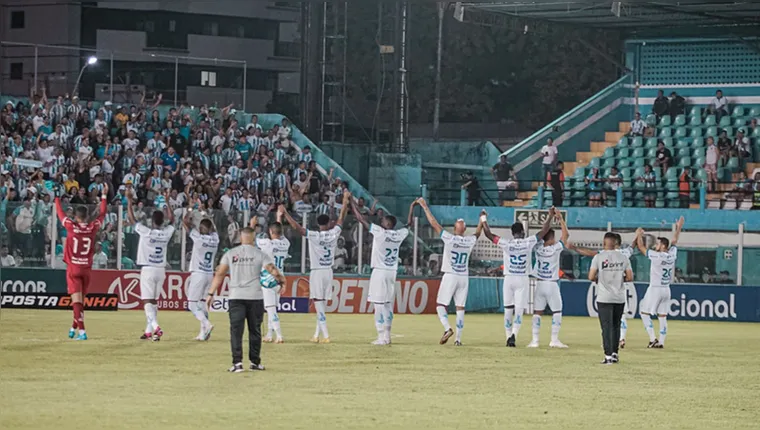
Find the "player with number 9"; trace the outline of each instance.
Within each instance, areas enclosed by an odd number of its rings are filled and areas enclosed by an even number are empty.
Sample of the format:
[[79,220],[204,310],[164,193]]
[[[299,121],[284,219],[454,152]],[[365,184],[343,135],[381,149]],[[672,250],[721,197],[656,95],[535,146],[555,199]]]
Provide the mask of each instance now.
[[85,206],[76,206],[74,219],[67,217],[63,208],[59,197],[55,198],[55,203],[57,215],[67,233],[64,248],[64,261],[67,265],[66,273],[67,283],[67,290],[71,297],[73,312],[73,322],[69,332],[69,338],[75,338],[79,340],[87,340],[84,321],[84,300],[86,296],[91,273],[95,238],[101,227],[107,212],[107,204],[108,184],[103,185],[100,207],[97,218],[91,222],[87,222],[88,212]]
[[211,335],[214,326],[209,322],[205,299],[213,279],[215,258],[220,241],[213,222],[207,218],[202,219],[196,229],[192,221],[192,208],[188,208],[183,221],[184,226],[190,234],[193,244],[189,268],[191,274],[189,278],[187,293],[188,303],[188,308],[200,323],[200,333],[194,340],[207,341]]

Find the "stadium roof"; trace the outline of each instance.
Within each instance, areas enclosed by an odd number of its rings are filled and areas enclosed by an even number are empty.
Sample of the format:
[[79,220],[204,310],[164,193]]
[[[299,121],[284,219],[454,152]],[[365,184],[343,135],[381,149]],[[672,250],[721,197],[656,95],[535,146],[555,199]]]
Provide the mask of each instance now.
[[481,2],[463,3],[466,17],[468,12],[477,11],[493,12],[519,18],[560,23],[568,25],[601,28],[622,31],[629,37],[701,37],[728,36],[760,36],[760,1],[682,1],[676,2],[654,1],[558,1],[540,0],[538,1],[510,1],[489,3]]

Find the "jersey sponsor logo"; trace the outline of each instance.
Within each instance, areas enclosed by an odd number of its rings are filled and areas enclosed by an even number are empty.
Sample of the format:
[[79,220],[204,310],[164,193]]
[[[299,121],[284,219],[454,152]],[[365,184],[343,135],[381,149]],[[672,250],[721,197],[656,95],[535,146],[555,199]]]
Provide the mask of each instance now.
[[611,270],[618,271],[622,270],[626,263],[622,262],[615,262],[605,259],[602,263],[602,268],[603,270],[607,269]]
[[[71,299],[68,295],[60,294],[49,295],[23,294],[12,293],[3,295],[0,299],[0,307],[4,308],[21,309],[71,309],[72,305]],[[118,308],[118,297],[113,294],[91,294],[86,297],[84,301],[84,306],[85,310],[94,311],[116,311]]]

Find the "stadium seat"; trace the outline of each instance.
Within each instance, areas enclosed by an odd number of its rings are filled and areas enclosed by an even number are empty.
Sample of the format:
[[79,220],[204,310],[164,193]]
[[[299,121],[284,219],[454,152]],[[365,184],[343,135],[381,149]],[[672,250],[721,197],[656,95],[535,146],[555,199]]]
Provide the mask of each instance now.
[[[630,180],[632,176],[632,169],[633,168],[625,166],[627,167],[620,168],[620,173],[622,177],[626,180]],[[619,160],[622,161],[627,161],[630,163],[627,165],[631,166],[630,165],[631,160]]]
[[658,208],[664,208],[665,206],[665,200],[662,198],[657,198],[655,202],[655,207]]
[[736,157],[730,157],[725,167],[727,169],[731,172],[734,173],[738,171],[739,169],[739,159]]
[[687,136],[687,131],[686,127],[678,127],[675,131],[675,132],[674,136],[677,138],[682,138]]
[[576,180],[580,180],[582,181],[584,177],[585,179],[586,173],[585,168],[581,166],[577,167],[576,168],[573,176]]
[[662,137],[671,137],[672,133],[672,131],[670,127],[665,127],[661,129],[660,128],[659,136]]
[[653,160],[656,158],[657,148],[649,148],[648,150],[647,148],[646,157],[648,159]]
[[678,161],[678,165],[681,167],[691,167],[691,158],[688,156],[682,156]]
[[695,178],[700,180],[702,181],[706,181],[707,179],[707,174],[705,170],[701,168],[697,168],[695,173],[694,176]]
[[602,170],[601,171],[600,173],[603,179],[609,176],[611,172],[611,168],[615,166],[610,166],[612,167],[607,167]]
[[657,147],[658,139],[654,137],[651,137],[647,139],[646,143],[645,148],[655,148]]
[[741,106],[734,107],[731,117],[743,117],[744,115],[744,108]]
[[671,137],[666,137],[659,140],[662,140],[666,148],[672,148],[674,147],[673,140]]
[[721,117],[721,119],[718,125],[722,127],[726,127],[731,125],[731,117],[726,115],[726,116]]
[[613,147],[608,147],[610,148],[606,148],[602,156],[603,159],[614,158],[616,154],[615,153],[615,148]]
[[751,107],[749,111],[748,116],[753,117],[760,117],[760,107],[756,106],[752,107]]
[[644,175],[645,171],[645,168],[643,167],[638,167],[634,169],[633,174],[633,178],[635,179],[640,177]]
[[632,142],[631,146],[635,148],[637,148],[643,146],[643,138],[639,136],[632,138]]
[[689,141],[688,141],[684,139],[679,139],[676,144],[676,148],[685,148],[690,146]]
[[[754,138],[760,138],[760,131],[760,127],[756,127],[752,132],[750,136]],[[760,143],[760,139],[758,140]]]
[[702,137],[697,137],[691,142],[691,146],[694,147],[704,147],[705,145],[705,139]]
[[689,115],[693,117],[696,116],[701,117],[701,108],[698,106],[694,106],[690,109],[689,113],[690,111]]
[[710,126],[709,125],[705,131],[704,136],[708,136],[717,137],[718,135],[718,130],[717,126],[713,125]]
[[617,156],[620,158],[626,158],[630,157],[630,152],[632,151],[628,148],[621,148],[617,150]]
[[705,119],[703,124],[707,126],[713,126],[717,125],[715,115],[708,115]]
[[703,123],[702,122],[701,116],[691,116],[689,120],[689,125],[692,126],[699,126]]
[[670,115],[666,115],[662,116],[659,123],[659,127],[666,127],[671,125],[671,119]]
[[608,169],[616,166],[616,160],[613,158],[606,158],[608,159],[604,159],[604,161],[602,165],[603,168]]
[[703,136],[702,135],[703,129],[700,127],[692,127],[690,131],[690,137],[694,138]]
[[596,168],[600,167],[600,159],[596,157],[591,159],[587,167],[590,169],[591,168],[598,167]]
[[674,123],[675,126],[685,126],[686,124],[686,119],[685,115],[681,114],[680,114],[676,116]]
[[693,149],[691,156],[695,158],[705,157],[706,153],[706,151],[704,147],[698,147]]
[[646,116],[645,121],[646,122],[648,126],[655,126],[656,124],[656,115],[652,114],[650,114]]
[[631,164],[631,160],[627,158],[619,158],[617,162],[617,166],[621,171],[622,172],[622,169],[629,167]]
[[678,179],[678,170],[674,167],[670,167],[666,172],[665,179],[669,181]]
[[633,167],[638,168],[638,167],[642,167],[646,164],[646,160],[643,158],[635,158],[633,163]]
[[620,138],[617,144],[617,147],[627,147],[629,144],[629,138],[624,136]]
[[634,149],[631,155],[631,157],[636,158],[643,158],[645,154],[645,149],[640,147]]
[[688,147],[684,146],[683,147],[679,147],[677,148],[676,157],[678,158],[685,157],[689,157],[690,155],[690,151]]
[[726,126],[721,129],[726,132],[727,136],[732,138],[734,135],[734,128],[730,126]]

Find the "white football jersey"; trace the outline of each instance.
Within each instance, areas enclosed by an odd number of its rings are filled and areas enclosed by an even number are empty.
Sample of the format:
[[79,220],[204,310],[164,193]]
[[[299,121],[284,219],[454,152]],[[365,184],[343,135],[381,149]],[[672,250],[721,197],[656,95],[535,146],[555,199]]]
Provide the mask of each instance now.
[[168,225],[159,229],[152,229],[138,222],[135,226],[135,231],[140,237],[138,246],[137,261],[137,265],[158,267],[165,268],[166,264],[166,257],[168,245],[173,236],[175,229],[173,225]]
[[503,250],[504,258],[504,276],[528,276],[531,265],[531,253],[538,241],[537,235],[532,235],[528,237],[519,239],[505,239],[500,237],[496,244]]
[[213,273],[214,269],[215,256],[218,250],[220,241],[217,233],[213,232],[209,234],[203,235],[196,229],[190,230],[190,237],[193,241],[193,245],[189,269],[190,272]]
[[406,227],[398,230],[387,230],[375,224],[371,224],[369,230],[373,237],[373,241],[371,257],[371,268],[384,269],[396,271],[398,266],[398,256],[400,247],[402,243],[410,232]]
[[658,252],[651,250],[647,250],[647,257],[651,260],[650,273],[650,287],[669,287],[671,283],[674,274],[675,264],[677,257],[677,250],[676,246],[672,246],[667,252]]
[[286,237],[281,237],[277,239],[261,238],[256,238],[256,246],[260,249],[274,260],[274,263],[278,270],[284,271],[284,261],[289,255],[290,242]]
[[563,243],[559,241],[549,246],[544,246],[543,241],[538,243],[535,249],[536,260],[533,273],[535,277],[542,280],[553,281],[559,280],[559,274],[561,251],[566,248]]
[[618,249],[618,251],[622,253],[625,257],[630,259],[632,256],[634,251],[632,247],[628,246],[627,247]]
[[474,235],[464,236],[454,235],[442,229],[441,238],[444,244],[442,268],[441,272],[469,276],[469,258],[473,247],[475,246],[477,239]]
[[327,269],[332,268],[334,260],[336,247],[338,239],[342,230],[341,226],[336,226],[329,230],[321,231],[307,230],[308,246],[309,246],[310,270],[321,269]]

